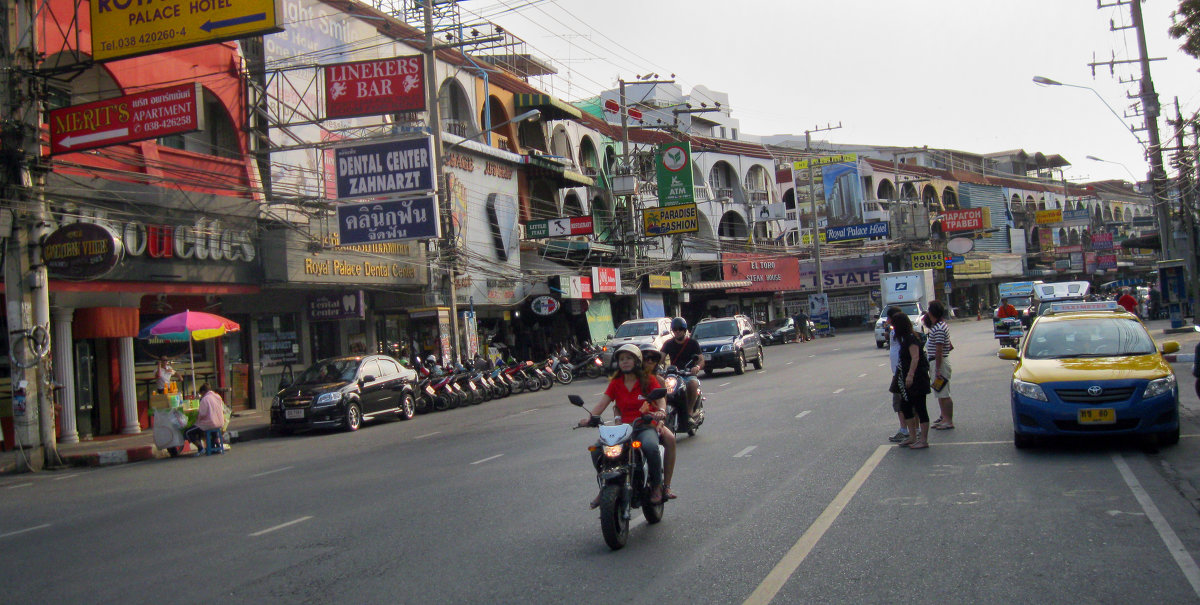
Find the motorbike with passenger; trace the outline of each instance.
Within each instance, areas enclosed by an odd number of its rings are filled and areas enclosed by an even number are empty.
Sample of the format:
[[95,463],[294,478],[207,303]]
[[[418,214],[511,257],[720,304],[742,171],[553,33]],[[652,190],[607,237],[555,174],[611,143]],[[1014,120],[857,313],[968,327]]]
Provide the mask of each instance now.
[[704,404],[705,399],[701,385],[698,389],[697,396],[691,423],[687,422],[687,395],[686,379],[690,374],[690,370],[697,362],[693,360],[681,368],[674,366],[669,366],[664,370],[662,379],[666,389],[667,415],[665,425],[677,434],[685,432],[690,436],[695,436],[696,432],[705,419]]

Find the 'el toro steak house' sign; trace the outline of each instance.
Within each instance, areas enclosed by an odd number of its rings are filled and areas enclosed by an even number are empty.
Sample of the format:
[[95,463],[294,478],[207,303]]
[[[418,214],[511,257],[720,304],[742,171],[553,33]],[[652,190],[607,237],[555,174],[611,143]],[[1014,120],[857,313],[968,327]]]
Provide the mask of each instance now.
[[117,144],[157,138],[204,129],[202,114],[198,109],[201,85],[197,82],[53,110],[49,113],[50,142],[50,154],[75,152]]
[[335,64],[324,67],[324,83],[327,118],[348,117],[409,111],[420,111],[425,109],[425,90],[423,56],[416,55],[361,62]]
[[751,286],[744,288],[729,288],[728,292],[772,292],[797,290],[801,288],[798,258],[782,256],[778,257],[748,254],[725,254],[722,258],[724,280],[748,280],[752,282]]

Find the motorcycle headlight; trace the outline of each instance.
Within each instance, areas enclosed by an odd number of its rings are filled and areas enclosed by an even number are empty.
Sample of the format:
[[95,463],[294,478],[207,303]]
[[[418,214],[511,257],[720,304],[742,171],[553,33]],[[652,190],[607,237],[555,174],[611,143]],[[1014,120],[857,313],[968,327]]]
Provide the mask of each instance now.
[[1176,380],[1174,374],[1169,374],[1168,376],[1150,381],[1147,385],[1143,397],[1147,398],[1154,397],[1172,391],[1176,385]]
[[1019,394],[1029,398],[1041,401],[1049,401],[1041,386],[1035,383],[1025,382],[1020,380],[1014,379],[1012,385],[1013,390]]
[[732,344],[727,344],[720,347],[719,351],[724,352],[733,351],[734,349],[734,345]]
[[342,399],[342,394],[339,390],[334,392],[326,393],[318,396],[315,400],[313,405],[316,406],[327,405],[331,405],[338,402]]
[[621,455],[623,448],[622,444],[611,446],[603,446],[603,453],[605,457],[611,458],[615,458]]

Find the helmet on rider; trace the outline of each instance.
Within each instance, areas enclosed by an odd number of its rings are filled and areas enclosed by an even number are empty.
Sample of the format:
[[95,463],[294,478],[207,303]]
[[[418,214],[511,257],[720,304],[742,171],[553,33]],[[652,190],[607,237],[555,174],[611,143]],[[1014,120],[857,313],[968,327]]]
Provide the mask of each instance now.
[[674,331],[682,330],[685,331],[688,329],[688,325],[686,321],[683,317],[674,317],[671,322],[671,330]]
[[612,359],[619,361],[622,353],[628,353],[635,357],[638,364],[641,364],[643,359],[642,350],[635,344],[629,343],[631,344],[626,344],[617,349]]
[[640,345],[643,361],[652,359],[661,363],[663,359],[663,353],[652,344],[647,343]]

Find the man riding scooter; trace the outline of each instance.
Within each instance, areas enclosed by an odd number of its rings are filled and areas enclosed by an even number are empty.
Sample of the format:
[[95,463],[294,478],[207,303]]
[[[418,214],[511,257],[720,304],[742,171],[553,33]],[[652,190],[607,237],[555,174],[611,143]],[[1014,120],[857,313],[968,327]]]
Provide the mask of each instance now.
[[669,364],[681,368],[687,367],[689,363],[695,362],[688,372],[686,380],[687,396],[687,411],[689,419],[689,426],[694,426],[694,414],[696,401],[699,393],[699,380],[698,376],[704,365],[704,359],[698,343],[687,335],[688,326],[686,320],[681,317],[675,317],[670,324],[673,338],[665,343],[662,348],[662,352],[669,360]]

